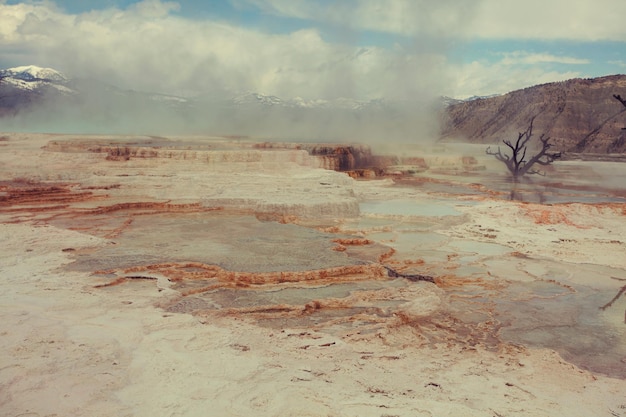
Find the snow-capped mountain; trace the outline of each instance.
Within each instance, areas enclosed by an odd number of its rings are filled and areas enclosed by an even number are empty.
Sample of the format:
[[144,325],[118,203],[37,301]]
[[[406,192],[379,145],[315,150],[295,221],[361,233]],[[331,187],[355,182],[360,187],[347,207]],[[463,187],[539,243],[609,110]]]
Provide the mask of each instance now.
[[256,105],[258,104],[272,106],[283,106],[287,103],[280,98],[276,96],[270,95],[265,95],[253,92],[247,92],[242,94],[236,95],[232,98],[232,103],[236,105],[249,105],[251,104]]
[[285,99],[272,95],[266,95],[255,92],[246,92],[246,93],[235,95],[232,99],[232,104],[238,106],[257,105],[272,107],[276,107],[308,109],[333,109],[331,108],[346,110],[362,110],[368,108],[384,107],[386,104],[383,99],[378,99],[366,101],[347,98],[338,98],[333,100],[317,99],[305,99],[301,97],[297,97]]
[[94,79],[73,79],[54,69],[30,65],[0,70],[0,113],[15,114],[27,107],[32,109],[45,102],[55,101],[61,105],[83,104],[96,101],[109,104],[115,107],[118,102],[123,107],[124,103],[131,102],[136,105],[156,103],[167,106],[177,106],[185,104],[188,100],[184,98],[164,94],[152,93],[146,93],[123,89]]
[[25,81],[39,81],[56,82],[63,83],[68,81],[65,75],[58,71],[50,68],[44,68],[32,65],[27,66],[23,66],[11,68],[4,70],[0,70],[0,75],[22,80]]
[[[54,69],[29,65],[0,70],[0,91],[7,95],[7,89],[14,98],[11,102],[11,107],[22,101],[27,101],[32,107],[42,95],[61,95],[79,100],[87,96],[91,98],[96,97],[102,100],[111,102],[116,99],[132,101],[136,104],[140,101],[168,106],[201,107],[210,104],[214,109],[216,102],[221,107],[233,109],[250,109],[321,110],[336,110],[362,112],[372,110],[379,111],[393,107],[392,103],[383,99],[365,100],[358,100],[350,98],[339,98],[330,100],[322,99],[307,99],[300,97],[286,98],[249,91],[242,93],[234,92],[230,98],[218,97],[211,95],[202,95],[192,98],[187,98],[164,94],[127,90],[93,79],[73,79]],[[5,103],[0,102],[0,109],[8,104],[5,99]],[[23,96],[21,101],[18,96]]]
[[32,65],[0,70],[0,82],[6,86],[10,86],[16,89],[33,92],[40,92],[41,90],[54,89],[61,93],[68,94],[76,93],[73,89],[68,86],[68,79],[60,72],[50,68],[44,68]]

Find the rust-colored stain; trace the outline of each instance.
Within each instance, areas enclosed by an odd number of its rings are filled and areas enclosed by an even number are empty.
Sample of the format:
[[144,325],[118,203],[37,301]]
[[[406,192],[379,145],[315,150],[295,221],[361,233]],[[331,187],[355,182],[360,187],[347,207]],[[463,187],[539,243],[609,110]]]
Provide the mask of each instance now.
[[582,214],[591,218],[600,210],[610,210],[619,215],[626,215],[626,205],[618,203],[567,203],[548,205],[541,205],[528,203],[524,203],[522,206],[526,215],[532,218],[536,224],[550,225],[559,224],[564,224],[581,229],[587,229],[592,226],[577,223],[571,220],[570,216],[575,213]]
[[[205,264],[196,262],[184,263],[177,263],[173,262],[126,268],[122,270],[111,270],[95,271],[94,275],[149,273],[163,275],[173,282],[179,282],[191,280],[212,280],[217,282],[208,285],[204,291],[222,287],[226,288],[262,286],[262,285],[299,282],[320,284],[362,280],[381,279],[385,278],[384,268],[378,264],[352,265],[315,270],[297,271],[258,272],[228,271],[216,265]],[[195,287],[190,293],[198,293],[204,290]]]
[[34,181],[17,179],[10,181],[0,181],[0,211],[5,212],[35,211],[43,211],[56,210],[66,208],[72,203],[88,200],[94,198],[93,192],[89,191],[80,190],[76,184],[58,183],[43,183]]

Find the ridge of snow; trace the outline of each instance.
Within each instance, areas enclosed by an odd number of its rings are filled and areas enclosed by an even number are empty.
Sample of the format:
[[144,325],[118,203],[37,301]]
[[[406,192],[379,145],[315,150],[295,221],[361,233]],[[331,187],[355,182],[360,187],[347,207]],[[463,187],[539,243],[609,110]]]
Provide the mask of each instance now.
[[233,103],[238,104],[263,104],[272,106],[275,105],[282,105],[284,104],[283,100],[276,96],[272,96],[264,95],[259,93],[251,92],[247,92],[236,96],[232,99]]
[[16,78],[11,76],[8,76],[1,81],[6,84],[10,84],[17,88],[21,90],[30,91],[34,91],[38,90],[42,88],[53,88],[57,90],[62,93],[68,94],[72,94],[76,92],[70,88],[66,87],[65,85],[53,83],[46,80],[39,80],[27,81],[20,78]]
[[236,105],[247,105],[251,104],[297,108],[315,109],[316,108],[334,108],[354,110],[360,110],[367,107],[378,106],[376,107],[384,106],[384,100],[380,99],[375,99],[367,101],[363,101],[349,98],[339,98],[331,100],[323,99],[306,99],[297,96],[289,99],[283,99],[277,96],[271,95],[266,95],[259,93],[249,91],[232,97],[232,103]]
[[7,69],[3,71],[5,75],[9,76],[27,81],[44,80],[58,82],[66,82],[67,78],[60,72],[51,68],[45,68],[32,65],[20,66]]
[[[228,101],[234,106],[254,106],[299,109],[336,109],[354,111],[376,108],[382,108],[388,105],[387,101],[383,99],[361,100],[343,97],[328,99],[317,98],[312,99],[299,97],[282,98],[274,95],[267,95],[252,91],[245,91],[231,96]],[[5,69],[0,69],[0,74],[3,78],[2,83],[10,85],[21,90],[34,92],[45,88],[54,89],[65,94],[80,94],[82,84],[77,84],[55,69],[41,67],[34,65],[26,65]],[[102,85],[112,95],[123,96],[130,94],[141,94],[154,101],[175,104],[189,103],[189,99],[166,94],[154,93],[147,92],[143,93],[120,89],[111,85]],[[98,84],[95,80],[87,81],[87,89],[94,82]]]

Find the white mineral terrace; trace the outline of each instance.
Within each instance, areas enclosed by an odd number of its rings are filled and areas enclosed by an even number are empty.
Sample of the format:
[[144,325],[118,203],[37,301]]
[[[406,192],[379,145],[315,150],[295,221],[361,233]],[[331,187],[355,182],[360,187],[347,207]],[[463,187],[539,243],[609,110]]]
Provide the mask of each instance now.
[[[357,166],[347,172],[334,171],[359,159],[340,145],[261,144],[254,141],[217,138],[90,137],[0,133],[0,406],[5,416],[537,416],[626,416],[626,186],[626,164],[570,161],[555,164],[545,176],[512,189],[496,162],[468,146],[393,147],[378,150],[392,163],[384,169]],[[363,147],[351,150],[368,156]]]

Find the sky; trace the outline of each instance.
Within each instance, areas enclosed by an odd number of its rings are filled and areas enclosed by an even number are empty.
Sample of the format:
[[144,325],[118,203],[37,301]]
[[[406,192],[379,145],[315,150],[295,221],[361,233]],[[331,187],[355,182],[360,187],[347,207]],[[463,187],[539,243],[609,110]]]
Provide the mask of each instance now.
[[56,69],[71,77],[92,77],[124,88],[190,97],[202,94],[235,94],[250,91],[287,98],[300,97],[309,100],[347,98],[366,100],[381,98],[404,99],[441,96],[461,98],[499,94],[538,84],[580,77],[589,78],[626,72],[626,0],[279,0],[140,0],[60,0],[28,1],[0,0],[0,69],[29,64]]

